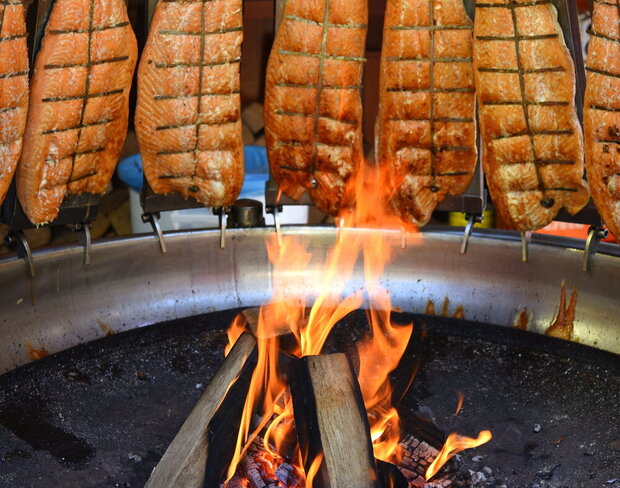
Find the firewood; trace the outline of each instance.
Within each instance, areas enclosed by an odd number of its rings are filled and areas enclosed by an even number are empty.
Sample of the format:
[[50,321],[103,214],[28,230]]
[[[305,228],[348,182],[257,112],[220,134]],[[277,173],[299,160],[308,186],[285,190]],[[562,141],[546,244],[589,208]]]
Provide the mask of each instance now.
[[241,335],[220,367],[150,476],[145,488],[202,488],[204,484],[208,445],[207,429],[217,410],[233,389],[230,384],[237,384],[241,379],[250,377],[255,364],[256,351],[256,341],[251,334],[246,333]]
[[330,355],[308,356],[300,359],[291,373],[291,391],[293,398],[295,424],[305,469],[307,474],[316,458],[322,453],[323,458],[313,483],[313,488],[377,488],[379,484],[377,476],[367,415],[358,383],[348,358],[344,353]]
[[[283,336],[291,332],[289,327],[285,325],[280,325],[258,335],[258,329],[260,310],[259,306],[243,310],[241,313],[247,321],[249,330],[257,337],[261,338],[269,338],[277,336]],[[269,307],[273,305],[265,305],[265,307]]]

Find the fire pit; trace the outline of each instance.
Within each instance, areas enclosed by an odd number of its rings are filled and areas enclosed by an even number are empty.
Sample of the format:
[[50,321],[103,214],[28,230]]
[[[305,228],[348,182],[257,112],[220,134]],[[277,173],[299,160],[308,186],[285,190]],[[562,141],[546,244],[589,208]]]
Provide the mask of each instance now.
[[[477,433],[481,425],[489,427],[495,436],[491,442],[474,450],[463,452],[456,461],[462,486],[493,487],[570,486],[607,487],[606,482],[618,477],[620,439],[617,430],[619,368],[616,356],[587,347],[516,330],[449,318],[416,315],[403,317],[415,322],[423,338],[410,359],[422,361],[415,381],[398,408],[403,413],[412,411],[433,420],[441,430]],[[0,486],[21,487],[77,486],[86,487],[142,487],[222,361],[227,327],[238,310],[230,310],[169,322],[108,337],[35,362],[0,377]],[[338,331],[339,342],[348,339],[344,329],[360,328],[366,319],[362,313],[347,317]],[[463,407],[457,416],[458,390],[464,394]]]
[[[8,477],[21,460],[32,468],[35,455],[66,466],[63,479],[98,479],[92,471],[104,473],[108,481],[74,482],[82,486],[107,486],[112,478],[131,486],[143,484],[196,399],[222,360],[222,348],[212,346],[233,317],[230,313],[214,330],[212,324],[164,326],[129,332],[129,339],[119,334],[80,348],[121,347],[114,360],[99,368],[100,377],[86,359],[93,351],[86,352],[79,366],[74,365],[76,350],[32,364],[2,377],[10,394],[0,400],[0,421],[13,445],[0,441],[5,466],[11,466]],[[17,278],[20,267],[12,260],[1,264],[2,278],[16,282],[2,299],[8,312],[3,330],[7,354],[1,355],[5,370],[86,340],[172,317],[192,315],[199,311],[255,305],[272,296],[271,273],[261,243],[269,231],[255,230],[232,232],[224,250],[206,254],[198,252],[220,237],[213,233],[180,234],[168,237],[172,249],[169,256],[152,255],[154,265],[140,268],[134,255],[143,255],[145,264],[151,252],[147,238],[99,244],[95,249],[95,263],[87,269],[77,265],[76,251],[56,251],[35,257],[40,277],[31,282]],[[409,391],[406,387],[409,379],[393,378],[394,388],[408,391],[398,403],[398,410],[430,418],[444,431],[456,430],[474,436],[483,428],[490,428],[502,442],[503,429],[525,439],[534,434],[555,433],[549,426],[561,424],[572,415],[577,419],[569,431],[595,424],[589,436],[578,436],[579,447],[589,439],[605,438],[607,453],[613,456],[616,443],[612,430],[600,426],[614,425],[613,411],[617,410],[617,370],[611,368],[617,358],[600,351],[581,352],[583,347],[546,339],[505,328],[498,328],[426,316],[409,318],[423,334],[419,351],[405,356],[405,363],[442,354],[441,347],[429,347],[440,336],[451,348],[439,370],[462,374],[443,395],[441,406],[423,395],[432,387],[442,389],[451,381],[428,379],[434,360],[424,364]],[[611,326],[619,305],[612,285],[618,281],[617,257],[597,255],[592,275],[579,270],[579,251],[533,244],[531,262],[519,263],[516,241],[474,237],[467,256],[458,255],[458,236],[428,233],[419,238],[404,236],[406,246],[386,268],[380,283],[392,293],[393,305],[407,312],[426,312],[507,325],[515,324],[536,332],[545,331],[557,316],[562,281],[578,291],[573,338],[615,352],[619,333]],[[484,462],[467,452],[450,469],[452,486],[499,486],[525,479],[567,483],[585,474],[565,471],[555,464],[533,468],[511,460],[499,466],[490,460],[509,450],[500,442],[500,448],[480,448]],[[532,391],[531,385],[556,384],[565,360],[574,365],[570,371],[572,382],[584,371],[600,377],[602,402],[611,409],[599,408],[604,418],[592,414],[593,406],[582,409],[580,403],[591,398],[568,387],[555,406],[565,412],[568,398],[574,397],[577,407],[555,419],[540,410],[549,400]],[[190,340],[193,349],[172,359],[163,354],[160,375],[185,363],[190,381],[184,388],[173,381],[168,390],[154,379],[159,376],[132,364],[149,345],[148,334],[162,334],[150,344],[172,341],[177,333],[188,341],[187,327],[203,337],[204,347]],[[81,398],[84,419],[60,404],[61,398],[42,390],[36,378],[43,374],[45,364],[51,364],[49,374],[88,395],[88,409]],[[518,371],[524,371],[523,380],[535,380],[522,388],[523,395],[502,405],[511,413],[491,425],[494,395],[505,383],[518,391]],[[286,229],[322,255],[336,236],[330,229]],[[97,402],[95,390],[103,382],[119,377],[118,393],[103,394],[104,402]],[[555,459],[549,452],[536,453],[536,447],[526,441],[517,452],[530,462],[538,454],[542,460]],[[362,268],[357,264],[344,289],[348,294],[362,287]],[[613,480],[614,458],[604,455],[599,471],[606,482]],[[311,290],[322,274],[311,267],[298,286]],[[117,451],[118,437],[130,431],[129,440],[140,440],[124,454]],[[490,372],[505,360],[502,353],[515,355],[498,379],[488,379]],[[181,416],[172,421],[172,410],[183,409],[168,403],[174,395],[187,402]],[[53,295],[62,289],[70,308],[59,311]],[[128,366],[117,363],[133,342],[135,350]],[[493,258],[510,274],[510,280],[500,281]],[[98,431],[90,422],[95,418],[113,432],[89,435]],[[458,395],[455,390],[465,393],[463,410],[454,418]],[[131,393],[147,385],[158,393],[151,397]],[[381,231],[400,247],[403,233]],[[482,414],[465,427],[458,424],[474,411]],[[459,358],[458,345],[469,345],[469,359]],[[366,327],[358,315],[347,315],[343,320]],[[471,366],[479,356],[490,355],[478,371]],[[485,394],[490,404],[483,408],[471,400]],[[560,449],[570,436],[562,435],[550,441]],[[521,406],[527,404],[540,419],[526,416]],[[100,410],[113,413],[107,421],[94,412]],[[131,292],[114,286],[123,278],[122,284],[132,286]],[[540,369],[537,376],[531,376],[530,362]],[[132,430],[137,416],[144,430]],[[37,433],[48,431],[48,439],[37,439]],[[160,416],[156,413],[159,403],[167,406]],[[511,345],[512,335],[526,342]],[[598,422],[589,424],[581,410]],[[511,481],[506,466],[517,472]],[[520,425],[509,430],[510,418]],[[8,486],[20,486],[13,476]],[[206,323],[220,318],[206,315]],[[153,406],[143,413],[137,406]],[[70,363],[54,366],[65,357]],[[554,351],[558,343],[568,350]],[[495,337],[494,330],[509,335]],[[487,381],[496,386],[488,392]],[[153,350],[146,355],[154,362]],[[566,470],[579,464],[571,461]],[[104,447],[94,442],[101,437]],[[527,359],[520,363],[518,353]]]

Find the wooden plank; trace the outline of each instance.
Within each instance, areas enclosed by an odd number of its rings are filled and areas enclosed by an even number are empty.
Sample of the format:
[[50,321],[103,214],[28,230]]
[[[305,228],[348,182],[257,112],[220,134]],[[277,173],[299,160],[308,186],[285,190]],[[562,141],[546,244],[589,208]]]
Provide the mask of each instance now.
[[202,488],[204,485],[208,446],[208,427],[216,412],[229,393],[237,378],[251,376],[255,361],[256,340],[250,333],[244,333],[239,338],[200,398],[187,419],[179,431],[150,476],[145,488]]
[[330,355],[308,356],[298,360],[292,372],[291,390],[295,415],[295,423],[305,469],[308,473],[317,456],[322,452],[323,458],[313,483],[313,488],[375,488],[379,487],[367,416],[359,386],[349,360],[344,353]]

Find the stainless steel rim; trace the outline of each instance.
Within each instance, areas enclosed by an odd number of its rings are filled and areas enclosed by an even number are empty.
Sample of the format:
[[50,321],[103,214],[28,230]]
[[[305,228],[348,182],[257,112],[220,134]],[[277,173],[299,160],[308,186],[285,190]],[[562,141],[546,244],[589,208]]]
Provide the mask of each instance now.
[[[81,265],[81,248],[76,246],[34,252],[37,274],[35,278],[26,278],[23,261],[6,257],[0,264],[0,373],[33,360],[29,349],[53,353],[103,336],[111,331],[119,332],[163,321],[218,310],[257,305],[268,300],[271,294],[271,271],[264,242],[273,232],[272,228],[228,230],[225,249],[220,249],[220,232],[215,230],[167,233],[168,254],[161,254],[157,241],[150,235],[95,242],[92,252],[92,265]],[[557,313],[561,284],[565,281],[568,293],[575,287],[579,294],[573,340],[620,354],[620,246],[602,243],[589,273],[582,272],[583,244],[577,241],[540,236],[532,239],[529,263],[521,262],[520,241],[514,233],[478,230],[472,235],[467,253],[459,254],[461,234],[454,230],[431,228],[417,236],[406,234],[407,245],[386,268],[382,284],[391,292],[393,305],[409,312],[424,312],[430,299],[439,313],[447,297],[449,316],[462,306],[466,319],[511,327],[517,313],[525,310],[529,317],[529,330],[543,334]],[[295,235],[304,240],[320,262],[337,234],[333,227],[300,227],[283,227],[283,233]],[[314,289],[321,276],[320,269],[314,268],[300,276],[300,285],[291,295]],[[346,290],[363,289],[363,269],[359,262]],[[399,232],[384,231],[399,245],[404,236]]]

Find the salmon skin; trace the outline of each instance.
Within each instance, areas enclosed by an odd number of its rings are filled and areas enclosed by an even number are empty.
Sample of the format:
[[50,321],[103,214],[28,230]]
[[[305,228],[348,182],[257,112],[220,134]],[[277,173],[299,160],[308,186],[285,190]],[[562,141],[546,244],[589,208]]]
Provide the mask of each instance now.
[[137,43],[129,22],[124,0],[56,0],[53,5],[34,67],[34,73],[31,81],[30,104],[23,150],[17,169],[17,187],[18,197],[24,211],[33,224],[43,224],[54,220],[67,193],[103,193],[111,178],[126,135],[128,119],[128,98],[137,56]]
[[620,4],[618,0],[594,1],[591,35],[587,61],[587,81],[584,108],[584,126],[586,142],[586,169],[594,203],[603,220],[617,240],[620,240]]
[[335,214],[353,202],[346,190],[347,181],[358,171],[363,157],[361,87],[368,17],[366,1],[354,0],[287,0],[267,66],[265,104],[265,136],[271,171],[281,190],[296,201],[307,191],[318,208],[325,213]]
[[475,95],[472,64],[472,23],[466,13],[462,0],[388,0],[386,7],[380,75],[380,102],[376,130],[377,161],[386,169],[392,192],[391,206],[402,219],[417,226],[426,224],[436,206],[446,195],[463,193],[471,180],[477,160],[475,112]]
[[22,144],[28,110],[28,81],[29,67],[27,45],[27,35],[25,21],[25,7],[23,1],[11,0],[2,0],[0,4],[0,205],[5,198],[8,188],[12,180],[22,148]]
[[242,29],[242,0],[197,0],[191,1],[165,0],[159,2],[154,13],[147,42],[138,71],[138,101],[135,120],[137,135],[147,180],[154,192],[164,194],[176,191],[186,198],[192,197],[207,206],[218,207],[231,205],[239,195],[244,177],[242,126],[240,118],[240,81],[239,72],[243,34]]
[[563,206],[573,215],[583,208],[589,200],[589,188],[583,177],[583,137],[575,110],[575,77],[573,64],[557,20],[557,13],[550,0],[477,0],[474,27],[474,70],[479,108],[479,118],[482,137],[483,165],[493,203],[500,217],[515,229],[521,231],[535,230],[549,224]]

